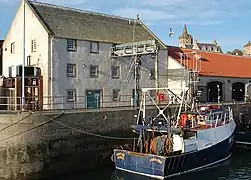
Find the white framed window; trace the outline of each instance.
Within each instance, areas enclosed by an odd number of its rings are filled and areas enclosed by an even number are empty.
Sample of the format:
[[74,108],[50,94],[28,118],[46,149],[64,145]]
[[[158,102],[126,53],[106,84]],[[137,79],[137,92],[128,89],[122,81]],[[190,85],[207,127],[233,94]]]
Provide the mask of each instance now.
[[31,45],[32,47],[31,46],[32,52],[36,52],[37,47],[36,42],[36,40],[32,40],[31,44],[32,43]]
[[90,65],[90,78],[98,78],[98,73],[99,69],[98,65]]
[[74,89],[68,89],[67,92],[67,102],[75,102],[76,100],[76,90]]
[[118,102],[119,100],[119,94],[120,90],[118,89],[113,89],[113,100],[114,102]]
[[120,77],[120,67],[118,66],[112,66],[112,79],[119,79]]
[[67,70],[66,68],[67,72],[67,76],[70,77],[76,77],[76,64],[67,63]]
[[97,42],[90,42],[90,52],[93,53],[99,53],[99,43]]
[[69,39],[67,41],[67,50],[70,51],[77,51],[77,40]]
[[27,56],[27,60],[26,65],[29,66],[31,65],[31,56],[29,56],[31,55]]
[[15,42],[11,43],[11,53],[14,54],[15,52],[15,43],[13,43]]

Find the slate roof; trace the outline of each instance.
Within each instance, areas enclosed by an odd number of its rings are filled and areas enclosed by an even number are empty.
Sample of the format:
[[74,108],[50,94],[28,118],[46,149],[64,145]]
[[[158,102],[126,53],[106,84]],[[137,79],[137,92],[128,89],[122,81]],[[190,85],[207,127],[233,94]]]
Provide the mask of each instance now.
[[220,46],[210,43],[197,43],[199,47],[199,48],[201,51],[203,47],[205,47],[207,52],[209,46],[210,48],[211,46],[212,51],[213,50],[216,48],[220,50],[219,52],[222,52],[221,48],[220,47]]
[[135,31],[135,37],[134,41],[156,40],[154,39],[158,38],[148,29],[145,26],[141,21],[137,21],[134,19],[125,18],[109,15],[87,11],[76,9],[68,8],[60,6],[33,1],[27,1],[45,25],[52,35],[56,37],[73,39],[77,39],[93,41],[112,43],[129,43],[133,41],[133,36],[134,22],[136,22]]
[[190,53],[194,51],[197,52],[197,57],[200,57],[201,67],[200,72],[199,72],[201,76],[227,77],[249,78],[251,78],[251,73],[250,69],[251,65],[251,58],[249,57],[238,56],[212,52],[207,52],[198,50],[194,50],[176,47],[172,46],[168,46],[168,55],[179,62],[181,62],[180,55],[180,53],[189,53],[188,55],[188,59],[183,60],[182,62],[185,67],[191,70],[195,67],[194,60],[193,62],[194,57],[193,56],[195,55]]
[[248,43],[243,46],[246,47],[247,47],[251,46],[251,42],[249,40]]

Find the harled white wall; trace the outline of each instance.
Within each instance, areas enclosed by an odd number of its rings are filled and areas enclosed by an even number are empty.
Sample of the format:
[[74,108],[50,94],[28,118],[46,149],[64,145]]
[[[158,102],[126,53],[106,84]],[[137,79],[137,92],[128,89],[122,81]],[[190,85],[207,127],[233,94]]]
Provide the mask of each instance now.
[[181,95],[182,89],[182,87],[188,87],[188,82],[189,78],[188,71],[177,61],[171,57],[169,55],[168,60],[168,87],[177,95]]
[[[118,57],[114,58],[110,57],[112,44],[104,43],[99,43],[99,53],[97,54],[90,53],[90,42],[78,40],[77,43],[77,52],[67,52],[67,40],[65,39],[56,38],[53,42],[53,96],[55,96],[52,102],[61,104],[52,108],[81,108],[86,107],[85,100],[86,94],[86,90],[102,90],[101,106],[106,107],[106,106],[127,105],[131,105],[132,91],[135,87],[134,79],[133,78],[134,68],[132,68],[131,74],[128,82],[126,82],[126,78],[129,72],[133,59],[132,57]],[[151,80],[149,76],[150,70],[155,68],[155,58],[150,55],[141,56],[141,87],[155,87],[155,80]],[[68,62],[76,64],[77,69],[76,77],[67,77],[66,67]],[[71,103],[67,102],[67,89],[75,89],[77,96],[77,103]],[[112,65],[120,66],[120,79],[112,79],[111,74],[111,69]],[[90,65],[99,65],[99,78],[90,78]],[[113,89],[120,89],[121,93],[121,98],[119,102],[112,102],[112,95]],[[162,52],[159,59],[162,61],[166,61],[166,54]],[[64,97],[64,99],[55,97]]]
[[[48,58],[49,60],[48,54],[49,38],[48,33],[35,14],[27,3],[25,5],[25,46],[25,55],[27,60],[27,56],[31,56],[30,61],[31,59],[31,65],[40,67],[42,71],[43,79],[43,92],[45,97],[49,96],[48,83]],[[9,76],[8,67],[14,65],[19,65],[23,64],[23,44],[24,22],[24,8],[23,4],[24,2],[23,0],[10,27],[4,42],[3,47],[3,75],[7,77]],[[31,46],[32,40],[36,40],[37,48],[36,52],[31,52],[32,44]],[[13,55],[11,52],[11,43],[15,42],[15,52]],[[43,103],[46,103],[47,98],[45,98]]]

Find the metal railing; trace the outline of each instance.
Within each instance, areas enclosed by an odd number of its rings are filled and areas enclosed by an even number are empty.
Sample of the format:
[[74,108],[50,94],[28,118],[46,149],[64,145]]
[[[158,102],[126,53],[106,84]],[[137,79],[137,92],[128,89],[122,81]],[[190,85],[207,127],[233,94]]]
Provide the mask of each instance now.
[[[107,95],[96,96],[77,96],[73,98],[70,98],[66,96],[55,96],[51,97],[49,96],[45,96],[41,98],[37,97],[31,97],[33,98],[25,97],[25,105],[24,109],[27,110],[39,111],[40,110],[56,110],[79,109],[96,109],[107,108],[130,107],[134,107],[135,99],[130,95],[121,95],[115,99],[113,96]],[[22,97],[8,97],[0,96],[0,110],[16,111],[20,111],[22,108]],[[156,104],[161,105],[168,105],[166,104],[179,105],[178,100],[171,95],[165,95],[165,98],[160,101],[157,97],[153,97],[154,100],[156,100]],[[237,104],[235,103],[242,104],[246,102],[221,102],[221,104],[226,105]],[[146,106],[155,106],[153,102],[152,102],[149,97],[146,101]],[[199,103],[202,104],[217,104],[217,102],[213,102],[211,103]]]
[[[41,97],[43,98],[35,97],[26,97],[25,100],[25,105],[24,109],[31,110],[50,110],[55,109],[59,110],[72,109],[84,109],[82,108],[89,109],[109,108],[120,107],[134,107],[135,99],[131,96],[133,95],[121,95],[117,97],[114,97],[110,95],[102,95],[98,96],[92,95],[90,96],[80,96],[70,97],[70,98],[66,96],[52,96],[54,97],[46,96]],[[10,110],[14,111],[23,109],[22,108],[22,97],[8,97],[0,96],[0,110]],[[168,103],[168,97],[163,101],[159,101],[159,104]],[[154,105],[150,99],[151,98],[147,99],[147,105]]]

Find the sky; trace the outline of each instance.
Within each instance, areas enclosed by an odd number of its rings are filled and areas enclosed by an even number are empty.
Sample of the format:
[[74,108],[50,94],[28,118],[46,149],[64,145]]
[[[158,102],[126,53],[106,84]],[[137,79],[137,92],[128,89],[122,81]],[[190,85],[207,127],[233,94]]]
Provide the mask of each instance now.
[[[251,0],[168,0],[91,0],[40,0],[38,1],[69,7],[115,15],[131,18],[136,18],[137,13],[139,13],[140,19],[164,42],[169,45],[178,46],[178,38],[181,34],[183,30],[184,24],[186,24],[189,32],[198,42],[211,42],[215,39],[225,52],[236,48],[241,49],[251,38],[251,25],[250,21],[251,13]],[[21,0],[0,0],[0,39],[4,39],[8,31],[10,25],[15,15]],[[168,37],[169,31],[170,27],[174,33],[173,37]]]

